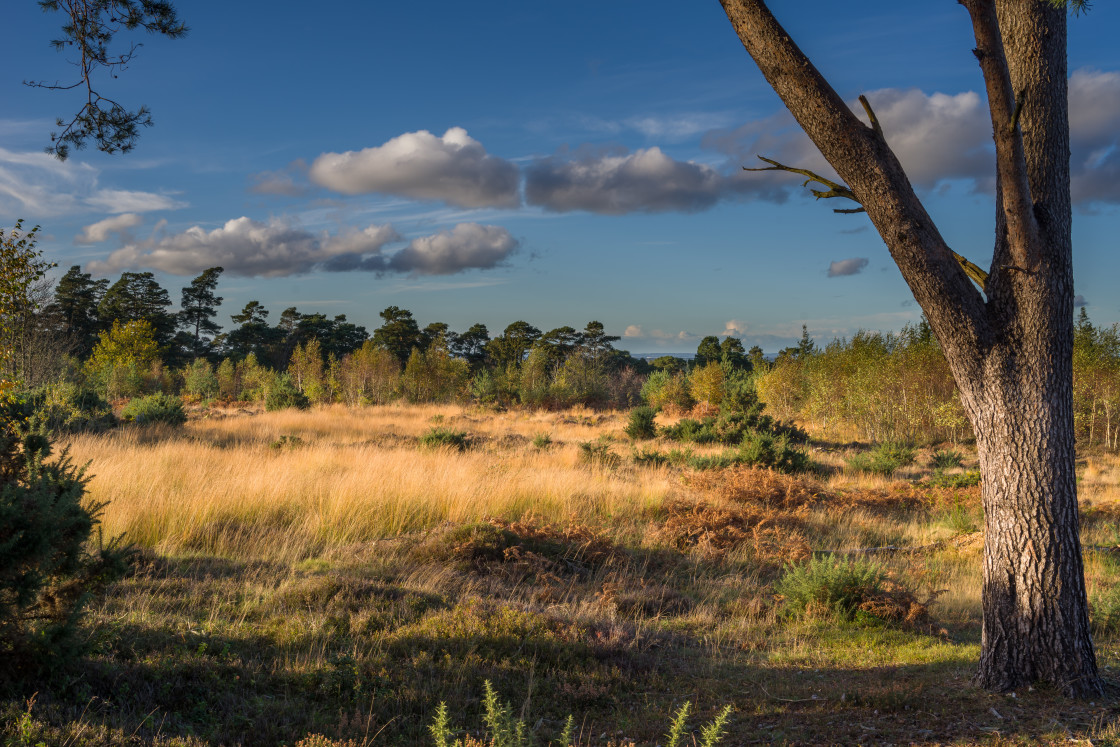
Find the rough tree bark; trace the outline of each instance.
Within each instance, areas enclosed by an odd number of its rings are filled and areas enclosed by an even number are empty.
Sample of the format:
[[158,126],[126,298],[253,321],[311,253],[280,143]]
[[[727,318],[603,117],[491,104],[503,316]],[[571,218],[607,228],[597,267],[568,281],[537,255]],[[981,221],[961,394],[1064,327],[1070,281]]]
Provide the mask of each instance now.
[[[1075,479],[1072,390],[1073,293],[1066,57],[1066,12],[1046,0],[961,0],[971,18],[990,108],[997,158],[996,238],[991,268],[986,275],[950,250],[920,202],[866,100],[861,99],[871,124],[864,124],[842,100],[774,18],[763,0],[720,0],[739,37],[765,77],[843,181],[843,185],[817,179],[831,190],[818,196],[854,198],[871,219],[927,317],[945,353],[977,437],[985,515],[982,655],[976,682],[987,689],[1005,691],[1039,681],[1051,683],[1067,695],[1085,697],[1102,692],[1090,632],[1081,553]],[[983,286],[984,296],[969,281],[970,276]]]

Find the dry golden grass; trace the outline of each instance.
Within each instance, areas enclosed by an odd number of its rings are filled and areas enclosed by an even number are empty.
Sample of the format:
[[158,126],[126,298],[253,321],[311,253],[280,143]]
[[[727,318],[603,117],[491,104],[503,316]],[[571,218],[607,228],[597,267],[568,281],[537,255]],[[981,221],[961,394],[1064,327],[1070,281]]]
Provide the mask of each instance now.
[[[149,547],[136,573],[90,612],[102,653],[87,677],[96,696],[113,699],[114,710],[87,716],[87,701],[37,706],[46,744],[85,719],[113,724],[124,737],[165,714],[164,690],[202,704],[205,716],[175,714],[166,732],[208,736],[172,744],[294,743],[309,733],[329,734],[338,745],[379,732],[383,743],[425,744],[435,704],[446,699],[457,713],[475,714],[481,678],[493,678],[507,698],[533,698],[526,711],[557,726],[569,712],[621,728],[645,745],[664,736],[665,713],[692,693],[710,709],[733,702],[739,714],[726,743],[855,743],[872,739],[896,743],[992,743],[972,725],[991,723],[990,701],[967,685],[978,654],[982,543],[979,489],[932,489],[907,482],[929,476],[929,450],[922,451],[913,467],[889,480],[844,472],[846,449],[812,452],[833,476],[791,477],[746,467],[702,472],[630,464],[625,413],[488,411],[452,406],[387,407],[262,413],[232,408],[195,417],[182,429],[129,428],[71,440],[74,459],[92,462],[91,500],[109,500],[105,528]],[[824,616],[792,619],[774,591],[784,565],[811,552],[872,559],[898,584],[869,611],[892,624],[842,623]],[[1120,458],[1095,454],[1081,472],[1085,543],[1120,544]],[[1070,707],[1044,693],[1022,693],[1009,743],[1033,743]],[[1088,553],[1085,568],[1091,596],[1115,589],[1117,561],[1110,553]],[[434,427],[467,433],[468,450],[422,448],[417,440]],[[621,458],[586,464],[578,444],[602,439]],[[1115,633],[1097,637],[1103,663],[1115,664]],[[532,440],[544,433],[551,441],[541,449]],[[901,551],[859,553],[888,545]],[[1019,704],[999,701],[1001,715]]]
[[[110,501],[103,518],[107,533],[126,533],[134,542],[166,552],[204,552],[230,557],[302,558],[319,553],[324,547],[350,544],[426,528],[445,521],[466,522],[498,517],[515,520],[532,511],[550,522],[573,517],[595,524],[614,517],[640,516],[666,498],[672,485],[667,470],[602,470],[580,465],[578,443],[617,429],[617,417],[583,413],[471,415],[460,408],[390,407],[355,410],[335,408],[310,412],[283,412],[191,421],[180,431],[125,428],[109,434],[75,437],[69,444],[76,462],[92,461],[91,501]],[[477,445],[466,451],[417,448],[416,438],[432,427],[432,415],[442,415],[441,427],[465,430]],[[539,432],[550,432],[554,444],[546,449],[532,448],[529,438]],[[294,445],[275,446],[283,435]]]

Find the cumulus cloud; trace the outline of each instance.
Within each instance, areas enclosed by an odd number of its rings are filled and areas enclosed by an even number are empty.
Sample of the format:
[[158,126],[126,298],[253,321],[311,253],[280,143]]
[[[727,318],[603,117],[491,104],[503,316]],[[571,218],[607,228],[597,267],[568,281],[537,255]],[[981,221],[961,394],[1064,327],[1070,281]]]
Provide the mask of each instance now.
[[75,237],[75,243],[86,244],[102,242],[108,239],[111,234],[123,234],[129,229],[140,225],[143,221],[140,215],[133,213],[126,213],[105,219],[84,227],[82,233]]
[[177,275],[192,276],[210,267],[222,266],[230,276],[278,277],[306,273],[327,262],[349,256],[379,253],[385,245],[400,238],[391,225],[375,226],[340,234],[313,233],[278,220],[263,222],[241,217],[210,231],[196,225],[181,233],[127,245],[111,253],[105,262],[91,262],[90,269],[101,274],[131,268],[145,267]]
[[[866,94],[883,127],[890,145],[898,157],[913,184],[929,189],[945,179],[989,179],[994,168],[990,117],[985,102],[978,93],[970,91],[954,95],[939,93],[927,94],[919,90],[884,89]],[[859,103],[852,102],[853,110]]]
[[168,210],[186,207],[185,203],[167,195],[149,192],[106,188],[99,185],[100,173],[96,168],[73,159],[62,162],[44,153],[18,152],[0,148],[0,216],[35,219],[93,212],[110,213],[138,213],[159,210]]
[[416,275],[449,275],[472,269],[488,269],[499,265],[516,250],[518,243],[505,228],[467,223],[459,224],[450,230],[414,239],[397,252],[386,252],[387,246],[404,240],[391,225],[374,225],[333,234],[326,232],[311,232],[278,219],[263,222],[241,217],[210,231],[196,225],[180,233],[127,244],[114,252],[103,262],[90,262],[90,269],[101,274],[132,268],[144,267],[182,276],[195,275],[209,267],[222,266],[229,275],[247,277],[283,277],[316,271],[343,272],[410,273]]
[[1074,299],[1074,307],[1079,308],[1088,306],[1089,304],[1085,297],[1081,294],[1077,294]]
[[827,274],[828,277],[835,277],[848,276],[858,274],[864,270],[869,264],[869,258],[858,257],[841,260],[831,262]]
[[504,227],[472,223],[462,223],[455,226],[452,230],[414,239],[404,248],[388,259],[387,265],[390,270],[421,275],[448,275],[470,269],[486,269],[495,267],[505,261],[518,247],[518,243]]
[[622,336],[625,338],[642,338],[644,335],[641,325],[628,325],[625,329]]
[[1072,197],[1075,204],[1087,206],[1097,203],[1120,203],[1120,73],[1099,71],[1091,69],[1079,69],[1071,76],[1069,93],[1070,113]]
[[571,157],[561,154],[537,161],[526,170],[526,202],[557,212],[580,210],[605,214],[622,214],[634,212],[698,211],[707,209],[736,190],[734,183],[712,167],[690,161],[677,161],[655,147],[632,152],[580,152]]
[[[990,192],[994,187],[994,157],[990,119],[983,96],[972,91],[955,94],[927,93],[917,89],[883,89],[867,93],[891,145],[914,185],[928,190],[954,180],[969,182],[979,191]],[[1074,202],[1083,206],[1095,202],[1120,203],[1120,73],[1083,68],[1072,73],[1069,83],[1072,189]],[[786,164],[806,168],[830,177],[834,173],[786,112],[730,129],[711,130],[703,137],[702,146],[726,155],[730,162],[745,166],[757,165],[756,154],[766,155]],[[742,176],[783,195],[801,186],[797,177],[779,172],[747,173]],[[862,117],[862,108],[855,99],[848,104]],[[775,194],[760,190],[758,196],[771,200]]]
[[741,337],[747,333],[749,326],[747,322],[734,319],[726,321],[724,331],[720,333],[720,336],[729,337]]
[[309,175],[314,183],[340,193],[349,194],[382,193],[424,200],[436,200],[467,208],[494,207],[513,207],[519,204],[519,170],[513,163],[491,155],[462,128],[454,127],[438,137],[425,130],[403,134],[379,146],[342,153],[323,153],[312,163]]

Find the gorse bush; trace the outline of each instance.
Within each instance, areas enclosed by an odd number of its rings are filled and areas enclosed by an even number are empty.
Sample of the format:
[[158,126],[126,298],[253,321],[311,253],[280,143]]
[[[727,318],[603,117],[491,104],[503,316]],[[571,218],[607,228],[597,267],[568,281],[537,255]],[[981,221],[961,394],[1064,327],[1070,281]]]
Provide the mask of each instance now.
[[634,440],[647,440],[653,438],[656,434],[656,426],[655,422],[656,412],[652,407],[643,406],[632,409],[625,431],[626,435]]
[[73,465],[65,452],[50,462],[51,446],[44,428],[26,415],[22,403],[6,399],[0,402],[0,661],[0,678],[25,676],[66,661],[82,652],[83,646],[76,634],[84,606],[109,583],[124,575],[132,552],[115,540],[92,551],[88,545],[105,504],[82,505],[87,477]]
[[272,385],[268,387],[265,397],[265,406],[267,411],[274,411],[293,408],[298,409],[307,409],[311,406],[309,398],[298,389],[287,374],[282,374],[276,378]]
[[544,450],[550,447],[553,442],[550,434],[546,432],[541,432],[534,435],[531,442],[533,446],[539,450]]
[[421,446],[432,448],[447,447],[459,450],[464,450],[470,445],[466,432],[436,426],[420,437],[419,442]]
[[937,450],[931,455],[930,466],[936,470],[943,470],[962,467],[963,457],[961,453],[955,450]]
[[116,426],[117,421],[108,402],[95,392],[71,383],[65,382],[37,387],[24,395],[24,401],[39,423],[52,433],[100,432]]
[[161,394],[155,394],[133,399],[122,409],[121,418],[126,422],[133,422],[137,424],[154,424],[159,423],[171,425],[180,425],[186,421],[186,414],[183,408],[182,400],[177,396]]
[[620,457],[612,452],[609,439],[601,437],[597,440],[578,443],[579,453],[581,462],[592,465],[607,467],[617,466],[622,461]]
[[854,471],[875,474],[885,476],[890,476],[903,467],[913,464],[916,456],[916,450],[910,445],[894,442],[884,442],[875,447],[871,451],[853,456],[847,460],[848,468]]
[[788,566],[774,589],[782,598],[787,612],[794,615],[819,614],[835,614],[850,620],[860,605],[871,600],[882,591],[886,576],[882,568],[877,564],[862,560],[847,560],[831,558],[814,558],[803,564]]

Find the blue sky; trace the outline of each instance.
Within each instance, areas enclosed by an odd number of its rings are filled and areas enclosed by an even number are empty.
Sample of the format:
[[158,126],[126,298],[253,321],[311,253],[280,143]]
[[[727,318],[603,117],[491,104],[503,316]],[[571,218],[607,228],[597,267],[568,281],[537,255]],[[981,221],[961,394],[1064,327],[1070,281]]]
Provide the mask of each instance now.
[[[691,352],[704,334],[732,334],[772,352],[798,337],[803,322],[820,341],[866,328],[893,330],[920,314],[884,246],[864,216],[840,216],[805,195],[792,175],[743,174],[756,152],[823,170],[822,162],[747,57],[718,3],[619,2],[515,3],[273,3],[181,2],[177,7],[192,31],[181,41],[148,38],[131,68],[102,89],[128,105],[148,104],[155,120],[131,154],[110,157],[85,149],[61,164],[42,154],[55,118],[74,111],[77,94],[27,89],[22,80],[70,80],[66,57],[48,47],[62,19],[23,0],[9,4],[0,69],[0,224],[20,217],[43,226],[42,250],[63,269],[75,263],[112,279],[124,270],[152,270],[177,301],[180,288],[207,266],[223,264],[221,323],[250,300],[260,300],[276,319],[285,307],[346,316],[373,329],[389,304],[411,309],[422,324],[442,320],[459,330],[481,321],[495,334],[518,318],[544,329],[598,319],[633,352]],[[908,3],[869,1],[854,7],[814,0],[772,3],[775,13],[847,100],[868,93],[895,148],[951,246],[985,267],[992,241],[990,131],[966,13],[956,2]],[[1120,223],[1120,47],[1114,42],[1120,7],[1099,2],[1088,15],[1071,19],[1070,55],[1075,214],[1075,286],[1098,323],[1120,321],[1116,236]]]

